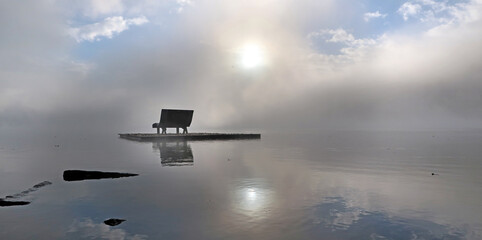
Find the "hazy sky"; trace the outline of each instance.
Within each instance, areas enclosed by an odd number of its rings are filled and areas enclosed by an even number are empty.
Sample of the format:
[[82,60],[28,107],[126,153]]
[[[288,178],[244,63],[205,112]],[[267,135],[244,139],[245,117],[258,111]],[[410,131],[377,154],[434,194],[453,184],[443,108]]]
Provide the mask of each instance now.
[[153,131],[149,126],[158,119],[161,108],[195,109],[192,130],[230,130],[245,131],[343,129],[453,129],[482,127],[482,0],[454,1],[417,0],[399,1],[395,0],[329,1],[315,0],[279,1],[270,0],[236,1],[179,0],[175,1],[139,0],[31,0],[17,1],[0,0],[0,133],[26,132],[61,133],[97,132],[140,132]]

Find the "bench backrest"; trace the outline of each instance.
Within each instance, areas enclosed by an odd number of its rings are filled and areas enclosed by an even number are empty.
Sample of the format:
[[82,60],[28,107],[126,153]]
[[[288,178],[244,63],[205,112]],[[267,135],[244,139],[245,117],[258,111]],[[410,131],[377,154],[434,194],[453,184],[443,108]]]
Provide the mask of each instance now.
[[160,123],[159,121],[160,126],[165,127],[189,127],[192,121],[193,114],[193,110],[189,110],[167,109],[162,109],[161,112]]

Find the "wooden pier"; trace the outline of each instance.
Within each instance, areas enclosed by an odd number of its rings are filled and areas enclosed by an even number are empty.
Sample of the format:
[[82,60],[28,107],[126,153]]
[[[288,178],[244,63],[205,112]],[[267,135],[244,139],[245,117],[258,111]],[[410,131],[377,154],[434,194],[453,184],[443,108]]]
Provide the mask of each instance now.
[[121,133],[118,135],[122,138],[130,140],[141,141],[183,141],[188,140],[192,141],[199,140],[231,140],[254,139],[260,139],[262,134],[244,133],[199,133],[177,134],[172,134],[138,133]]

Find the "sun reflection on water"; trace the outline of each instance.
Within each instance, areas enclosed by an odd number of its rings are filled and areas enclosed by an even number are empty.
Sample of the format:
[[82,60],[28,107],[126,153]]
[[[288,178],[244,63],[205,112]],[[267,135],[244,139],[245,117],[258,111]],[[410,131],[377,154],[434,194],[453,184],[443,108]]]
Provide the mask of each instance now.
[[261,219],[267,217],[270,209],[273,203],[273,195],[272,190],[267,189],[266,187],[262,187],[259,183],[255,184],[242,184],[235,190],[233,198],[233,208],[236,212],[252,219]]
[[247,196],[246,197],[248,201],[254,201],[256,200],[256,196],[257,194],[255,190],[250,188],[248,189],[247,190],[247,194],[246,194]]

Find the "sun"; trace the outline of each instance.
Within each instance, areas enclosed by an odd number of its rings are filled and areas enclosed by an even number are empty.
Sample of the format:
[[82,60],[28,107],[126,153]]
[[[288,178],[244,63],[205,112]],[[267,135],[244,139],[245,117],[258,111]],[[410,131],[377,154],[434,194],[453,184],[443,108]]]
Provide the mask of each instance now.
[[245,44],[240,50],[241,65],[245,68],[249,69],[257,67],[263,65],[265,62],[265,55],[263,49],[260,45],[251,43],[249,44]]

